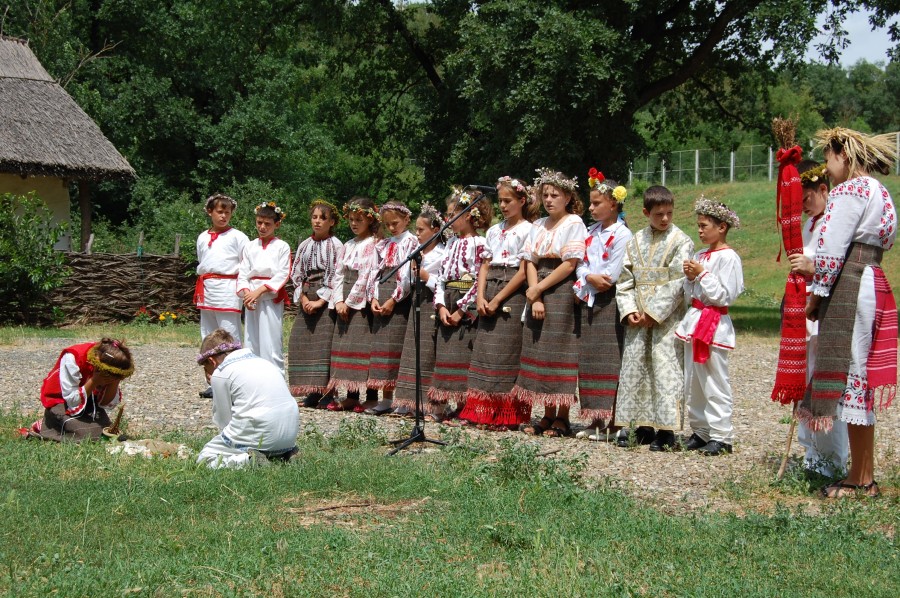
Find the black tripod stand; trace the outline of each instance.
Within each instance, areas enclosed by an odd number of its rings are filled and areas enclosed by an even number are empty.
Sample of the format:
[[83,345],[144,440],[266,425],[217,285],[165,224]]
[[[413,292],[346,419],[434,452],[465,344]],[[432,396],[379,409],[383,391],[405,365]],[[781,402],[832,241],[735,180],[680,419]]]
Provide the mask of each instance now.
[[414,425],[409,437],[404,439],[393,440],[389,442],[395,446],[387,455],[391,456],[417,442],[424,442],[444,446],[448,443],[426,437],[425,432],[421,380],[421,288],[424,283],[419,277],[424,249],[436,241],[451,224],[474,207],[481,195],[481,190],[493,191],[492,188],[472,185],[464,189],[478,189],[478,195],[472,199],[468,205],[451,219],[444,224],[439,231],[415,250],[400,264],[382,277],[379,282],[383,282],[390,279],[401,268],[409,263],[411,268],[415,264],[414,278],[415,282],[414,291],[414,306],[413,321],[415,341],[415,406]]

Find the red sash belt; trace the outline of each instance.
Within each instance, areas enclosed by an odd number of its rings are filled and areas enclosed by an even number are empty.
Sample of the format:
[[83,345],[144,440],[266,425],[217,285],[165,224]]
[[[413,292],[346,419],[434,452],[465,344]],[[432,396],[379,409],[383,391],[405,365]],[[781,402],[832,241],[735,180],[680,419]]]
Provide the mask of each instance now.
[[193,298],[195,305],[199,305],[203,303],[205,299],[204,286],[205,288],[205,281],[209,279],[237,279],[237,274],[204,273],[198,276],[196,281],[194,297]]
[[[286,306],[290,305],[289,297],[286,289],[286,285],[283,285],[277,292],[276,290],[276,295],[273,301],[275,304],[279,303],[284,302]],[[255,277],[251,277],[250,280],[271,280],[271,277],[257,276]]]
[[715,306],[707,305],[695,298],[692,300],[691,307],[702,310],[699,318],[692,334],[693,348],[693,361],[697,363],[704,363],[708,360],[709,354],[709,347],[713,340],[715,332],[720,321],[721,315],[727,314],[728,310],[727,306]]

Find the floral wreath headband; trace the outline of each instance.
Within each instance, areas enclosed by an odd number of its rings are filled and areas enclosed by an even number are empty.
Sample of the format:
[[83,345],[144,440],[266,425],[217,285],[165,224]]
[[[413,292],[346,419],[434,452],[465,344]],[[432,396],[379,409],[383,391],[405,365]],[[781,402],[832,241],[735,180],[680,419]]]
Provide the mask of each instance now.
[[821,164],[819,165],[799,174],[802,183],[815,183],[820,181],[824,182],[826,169],[826,164]]
[[199,354],[196,359],[196,360],[199,365],[203,365],[209,358],[228,352],[241,349],[242,345],[240,341],[234,341],[230,343],[222,343],[215,347]]
[[380,222],[381,218],[377,205],[373,204],[373,207],[364,207],[356,202],[352,202],[344,205],[343,212],[345,217],[348,217],[350,213],[359,212],[369,216],[374,220]]
[[[134,371],[133,365],[126,369],[119,368],[105,363],[101,361],[98,354],[100,346],[99,343],[90,348],[87,354],[87,360],[94,368],[122,379],[130,377]],[[111,354],[104,352],[104,355],[113,358]],[[114,341],[114,345],[118,347],[118,343]]]
[[534,180],[534,187],[539,190],[542,185],[549,184],[574,194],[578,188],[577,178],[570,178],[561,172],[555,171],[548,168],[539,168],[535,170],[539,176]]
[[740,220],[736,213],[715,198],[708,198],[702,195],[696,202],[694,208],[695,214],[709,216],[726,223],[733,228],[740,228]]
[[412,213],[410,209],[404,205],[398,202],[389,201],[391,202],[383,204],[379,210],[379,215],[383,216],[385,212],[389,210],[399,212],[407,217],[411,217]]
[[508,176],[503,176],[498,179],[496,183],[496,189],[499,191],[501,187],[505,185],[511,187],[516,192],[525,195],[526,203],[533,203],[534,199],[531,187],[526,183],[519,179]]
[[[470,205],[473,201],[477,204],[483,197],[483,195],[479,193],[477,195],[467,191],[461,191],[457,188],[454,188],[456,195],[455,199],[458,206],[466,207]],[[469,212],[470,218],[473,222],[479,220],[481,216],[480,211],[477,207],[473,207]]]
[[340,220],[340,210],[333,204],[321,198],[316,198],[311,202],[310,207],[310,212],[318,206],[326,207],[330,209],[333,215],[336,222]]
[[432,228],[440,227],[443,223],[443,218],[441,212],[435,207],[427,202],[421,204],[420,217],[427,218]]
[[205,204],[206,209],[210,209],[214,206],[216,201],[220,201],[227,202],[231,204],[233,210],[237,209],[237,201],[231,197],[227,195],[220,193],[215,193],[208,197]]
[[614,198],[617,202],[623,202],[627,196],[627,191],[625,187],[621,185],[616,186],[615,188],[605,183],[606,178],[603,174],[595,168],[591,168],[588,173],[589,189],[596,190],[603,195],[609,195]]
[[268,202],[264,202],[257,205],[254,210],[254,214],[258,215],[260,210],[267,207],[272,208],[276,214],[280,217],[280,220],[284,220],[286,217],[286,213],[280,207],[279,208],[273,200]]

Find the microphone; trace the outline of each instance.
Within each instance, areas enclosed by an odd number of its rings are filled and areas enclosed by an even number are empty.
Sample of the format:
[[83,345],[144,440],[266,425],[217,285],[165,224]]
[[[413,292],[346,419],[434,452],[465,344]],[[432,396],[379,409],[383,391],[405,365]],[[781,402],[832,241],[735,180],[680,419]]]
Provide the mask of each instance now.
[[465,186],[465,189],[470,189],[477,190],[486,195],[491,194],[496,194],[496,188],[491,186],[480,185],[476,185],[472,184],[474,185],[469,185]]

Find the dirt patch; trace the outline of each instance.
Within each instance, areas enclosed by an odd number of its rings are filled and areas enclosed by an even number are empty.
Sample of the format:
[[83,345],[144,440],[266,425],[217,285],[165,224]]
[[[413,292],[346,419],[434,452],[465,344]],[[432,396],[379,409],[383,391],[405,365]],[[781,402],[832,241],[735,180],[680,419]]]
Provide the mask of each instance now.
[[320,525],[336,526],[364,530],[422,513],[431,503],[431,496],[416,500],[404,500],[387,503],[378,501],[370,497],[348,496],[338,499],[333,499],[311,502],[302,506],[281,508],[280,512],[285,516],[278,519],[284,528],[300,527],[307,528]]

